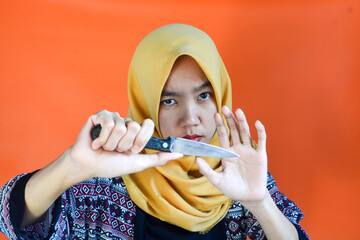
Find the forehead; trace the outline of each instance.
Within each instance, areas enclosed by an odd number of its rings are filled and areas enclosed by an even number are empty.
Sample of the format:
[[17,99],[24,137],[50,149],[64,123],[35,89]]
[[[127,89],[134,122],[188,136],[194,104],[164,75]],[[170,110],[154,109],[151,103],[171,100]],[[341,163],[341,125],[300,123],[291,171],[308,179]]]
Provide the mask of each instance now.
[[186,55],[182,55],[176,60],[172,68],[168,78],[165,84],[163,91],[178,91],[191,88],[195,89],[200,87],[200,86],[212,88],[210,83],[207,77],[197,62],[191,57]]

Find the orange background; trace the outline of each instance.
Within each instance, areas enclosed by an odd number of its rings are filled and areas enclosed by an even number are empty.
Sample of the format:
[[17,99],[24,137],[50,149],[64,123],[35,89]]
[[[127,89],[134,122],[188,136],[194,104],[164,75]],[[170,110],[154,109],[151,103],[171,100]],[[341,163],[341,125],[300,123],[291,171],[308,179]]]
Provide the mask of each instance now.
[[244,109],[255,136],[253,124],[256,119],[260,119],[266,127],[268,138],[269,169],[276,179],[280,189],[300,206],[305,215],[302,225],[313,239],[360,239],[358,228],[360,189],[360,158],[359,154],[360,132],[360,95],[360,1],[340,0],[336,1],[306,0],[231,1],[157,0],[150,2],[143,0],[128,1],[102,0],[42,0],[34,1],[0,0],[0,158],[0,186],[19,173],[32,171],[42,167],[54,159],[73,143],[80,129],[90,115],[102,109],[117,111],[124,116],[128,105],[126,85],[129,62],[137,45],[144,36],[156,28],[169,23],[186,23],[197,27],[208,33],[215,42],[231,76],[233,84],[234,106]]

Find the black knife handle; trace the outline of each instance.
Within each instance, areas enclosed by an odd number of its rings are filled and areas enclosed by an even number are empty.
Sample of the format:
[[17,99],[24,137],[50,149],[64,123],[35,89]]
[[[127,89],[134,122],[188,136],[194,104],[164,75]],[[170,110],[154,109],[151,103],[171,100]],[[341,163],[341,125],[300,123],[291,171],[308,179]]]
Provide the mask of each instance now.
[[[146,145],[145,148],[151,149],[168,152],[172,152],[174,148],[174,144],[173,137],[169,137],[166,139],[160,139],[155,137],[151,137],[151,138]],[[93,140],[94,140],[99,137],[100,133],[102,128],[100,124],[95,126],[91,129],[91,136]]]
[[151,137],[147,144],[146,144],[145,148],[150,149],[152,149],[167,152],[172,152],[174,148],[174,139],[173,137],[169,137],[165,139],[155,138],[157,137]]
[[94,140],[99,137],[100,133],[102,128],[100,124],[95,126],[91,129],[91,136],[93,140]]

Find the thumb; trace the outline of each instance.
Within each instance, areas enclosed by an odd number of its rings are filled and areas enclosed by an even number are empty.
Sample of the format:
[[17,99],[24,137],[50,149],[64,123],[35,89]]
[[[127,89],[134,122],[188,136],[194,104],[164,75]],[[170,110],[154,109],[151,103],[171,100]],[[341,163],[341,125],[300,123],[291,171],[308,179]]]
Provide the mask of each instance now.
[[92,128],[94,125],[92,121],[91,117],[90,117],[80,131],[80,132],[77,138],[76,142],[80,143],[82,145],[84,144],[91,145],[92,140],[91,137],[90,133]]
[[220,181],[220,177],[221,173],[219,173],[213,170],[204,159],[197,157],[196,161],[199,168],[200,173],[201,173],[216,187],[218,186]]
[[155,156],[155,160],[154,163],[158,166],[159,166],[163,165],[169,161],[178,159],[184,156],[183,154],[179,153],[161,152],[159,152],[155,154],[149,154]]
[[174,160],[183,157],[183,154],[177,153],[161,152],[157,152],[159,153],[145,154],[135,154],[135,159],[137,162],[136,172],[141,171],[148,168],[154,167],[161,166],[172,160]]

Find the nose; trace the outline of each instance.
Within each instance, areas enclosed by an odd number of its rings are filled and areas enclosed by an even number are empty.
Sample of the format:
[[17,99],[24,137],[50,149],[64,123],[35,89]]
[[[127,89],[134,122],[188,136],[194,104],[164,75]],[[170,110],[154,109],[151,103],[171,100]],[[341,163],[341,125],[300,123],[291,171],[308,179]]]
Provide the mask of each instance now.
[[200,123],[200,119],[198,106],[196,106],[196,104],[189,103],[184,105],[182,110],[180,114],[181,114],[180,121],[180,126],[186,128],[190,128],[196,126],[198,126]]

